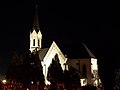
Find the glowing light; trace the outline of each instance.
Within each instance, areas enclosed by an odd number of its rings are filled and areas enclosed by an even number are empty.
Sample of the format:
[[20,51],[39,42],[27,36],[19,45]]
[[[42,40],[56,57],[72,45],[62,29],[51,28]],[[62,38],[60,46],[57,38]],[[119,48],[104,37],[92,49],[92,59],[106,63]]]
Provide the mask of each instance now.
[[94,73],[94,71],[98,71],[97,59],[91,58],[91,73]]
[[81,86],[86,86],[87,84],[87,79],[83,78],[85,79],[80,79]]
[[5,84],[6,84],[7,81],[6,80],[2,80],[2,83]]
[[33,81],[31,81],[31,84],[33,84]]

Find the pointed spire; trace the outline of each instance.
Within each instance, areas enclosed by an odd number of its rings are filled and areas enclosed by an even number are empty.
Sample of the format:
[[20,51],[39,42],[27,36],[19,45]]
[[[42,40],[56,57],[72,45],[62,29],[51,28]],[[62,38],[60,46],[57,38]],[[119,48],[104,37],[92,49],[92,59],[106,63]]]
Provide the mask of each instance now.
[[33,26],[32,30],[36,29],[34,30],[37,32],[40,30],[38,17],[38,12],[37,8],[38,10],[38,5],[36,5],[36,10],[34,18]]
[[83,42],[83,44],[88,53],[91,58],[96,58],[92,53],[87,47]]

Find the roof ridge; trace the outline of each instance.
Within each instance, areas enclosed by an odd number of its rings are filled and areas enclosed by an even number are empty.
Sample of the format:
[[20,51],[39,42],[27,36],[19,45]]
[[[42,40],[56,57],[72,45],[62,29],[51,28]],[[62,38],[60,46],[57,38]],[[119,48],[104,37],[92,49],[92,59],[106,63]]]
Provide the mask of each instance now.
[[89,50],[87,46],[83,43],[84,46],[87,52],[91,58],[96,58],[93,53]]

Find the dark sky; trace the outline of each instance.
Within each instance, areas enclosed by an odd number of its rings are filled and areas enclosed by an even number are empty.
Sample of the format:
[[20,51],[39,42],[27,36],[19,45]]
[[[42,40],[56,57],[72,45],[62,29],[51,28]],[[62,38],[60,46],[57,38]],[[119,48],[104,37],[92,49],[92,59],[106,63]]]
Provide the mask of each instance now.
[[[38,5],[38,9],[40,26],[43,37],[43,47],[47,47],[51,45],[52,41],[54,40],[63,52],[63,53],[68,55],[68,57],[76,56],[78,55],[75,54],[80,52],[78,48],[80,47],[81,42],[84,42],[86,45],[93,53],[98,59],[99,67],[99,71],[102,79],[105,84],[106,85],[107,80],[111,80],[110,86],[113,82],[114,70],[117,67],[119,67],[119,52],[120,48],[119,39],[120,38],[118,30],[120,29],[119,24],[98,24],[100,23],[95,21],[98,19],[101,19],[103,14],[99,13],[101,14],[97,16],[95,16],[95,12],[91,10],[88,13],[88,7],[78,3],[65,4],[66,3],[57,2],[51,3],[53,2],[45,2],[39,1],[41,2],[27,1],[21,1],[17,0],[15,1],[10,1],[6,3],[6,2],[1,3],[0,8],[0,43],[0,73],[5,72],[12,56],[12,53],[15,51],[22,54],[25,54],[29,48],[29,34],[32,27],[34,15],[35,13],[35,8],[36,2]],[[74,49],[74,52],[69,52],[73,50],[70,49]],[[90,19],[90,22],[87,22],[88,19]]]

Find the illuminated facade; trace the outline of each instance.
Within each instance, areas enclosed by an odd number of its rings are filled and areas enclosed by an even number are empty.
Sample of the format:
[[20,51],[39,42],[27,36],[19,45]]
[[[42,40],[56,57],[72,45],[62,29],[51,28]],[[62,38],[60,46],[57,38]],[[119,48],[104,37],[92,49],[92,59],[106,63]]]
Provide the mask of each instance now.
[[81,79],[80,80],[81,86],[91,85],[96,86],[102,86],[102,85],[98,72],[98,68],[97,59],[96,58],[86,46],[87,45],[83,44],[84,47],[82,47],[86,49],[84,50],[88,53],[89,57],[87,58],[72,59],[68,59],[66,63],[70,66],[74,68],[80,73]]
[[37,10],[36,8],[36,13],[34,18],[33,29],[32,27],[32,32],[30,32],[30,51],[33,52],[36,48],[39,52],[39,57],[41,61],[41,63],[43,67],[43,72],[45,80],[45,84],[50,84],[50,83],[47,79],[48,68],[52,62],[52,60],[55,56],[57,54],[60,61],[59,61],[63,70],[65,69],[65,64],[64,66],[65,62],[66,64],[67,58],[65,58],[65,57],[55,42],[54,40],[53,42],[49,48],[42,48],[42,36],[39,26],[38,17]]
[[[55,42],[54,40],[53,42],[49,48],[42,48],[42,34],[40,30],[38,19],[37,9],[36,8],[36,12],[33,25],[32,31],[30,33],[30,51],[33,52],[36,48],[39,52],[39,57],[41,61],[41,63],[43,67],[43,72],[45,79],[45,84],[50,84],[50,83],[47,79],[48,68],[52,62],[52,59],[55,58],[56,53],[57,54],[60,61],[59,61],[63,70],[66,68],[68,70],[70,66],[74,68],[81,74],[82,78],[80,80],[81,86],[84,86],[89,84],[90,85],[99,86],[101,83],[98,73],[98,66],[96,57],[94,56],[86,46],[84,43],[83,45],[90,57],[90,58],[71,59],[67,59],[61,51]],[[65,65],[66,63],[66,67]]]
[[41,49],[42,45],[41,47],[42,43],[42,36],[39,25],[38,17],[37,6],[36,8],[36,13],[34,19],[32,31],[30,33],[30,51],[33,52],[33,50],[38,49],[38,50]]

